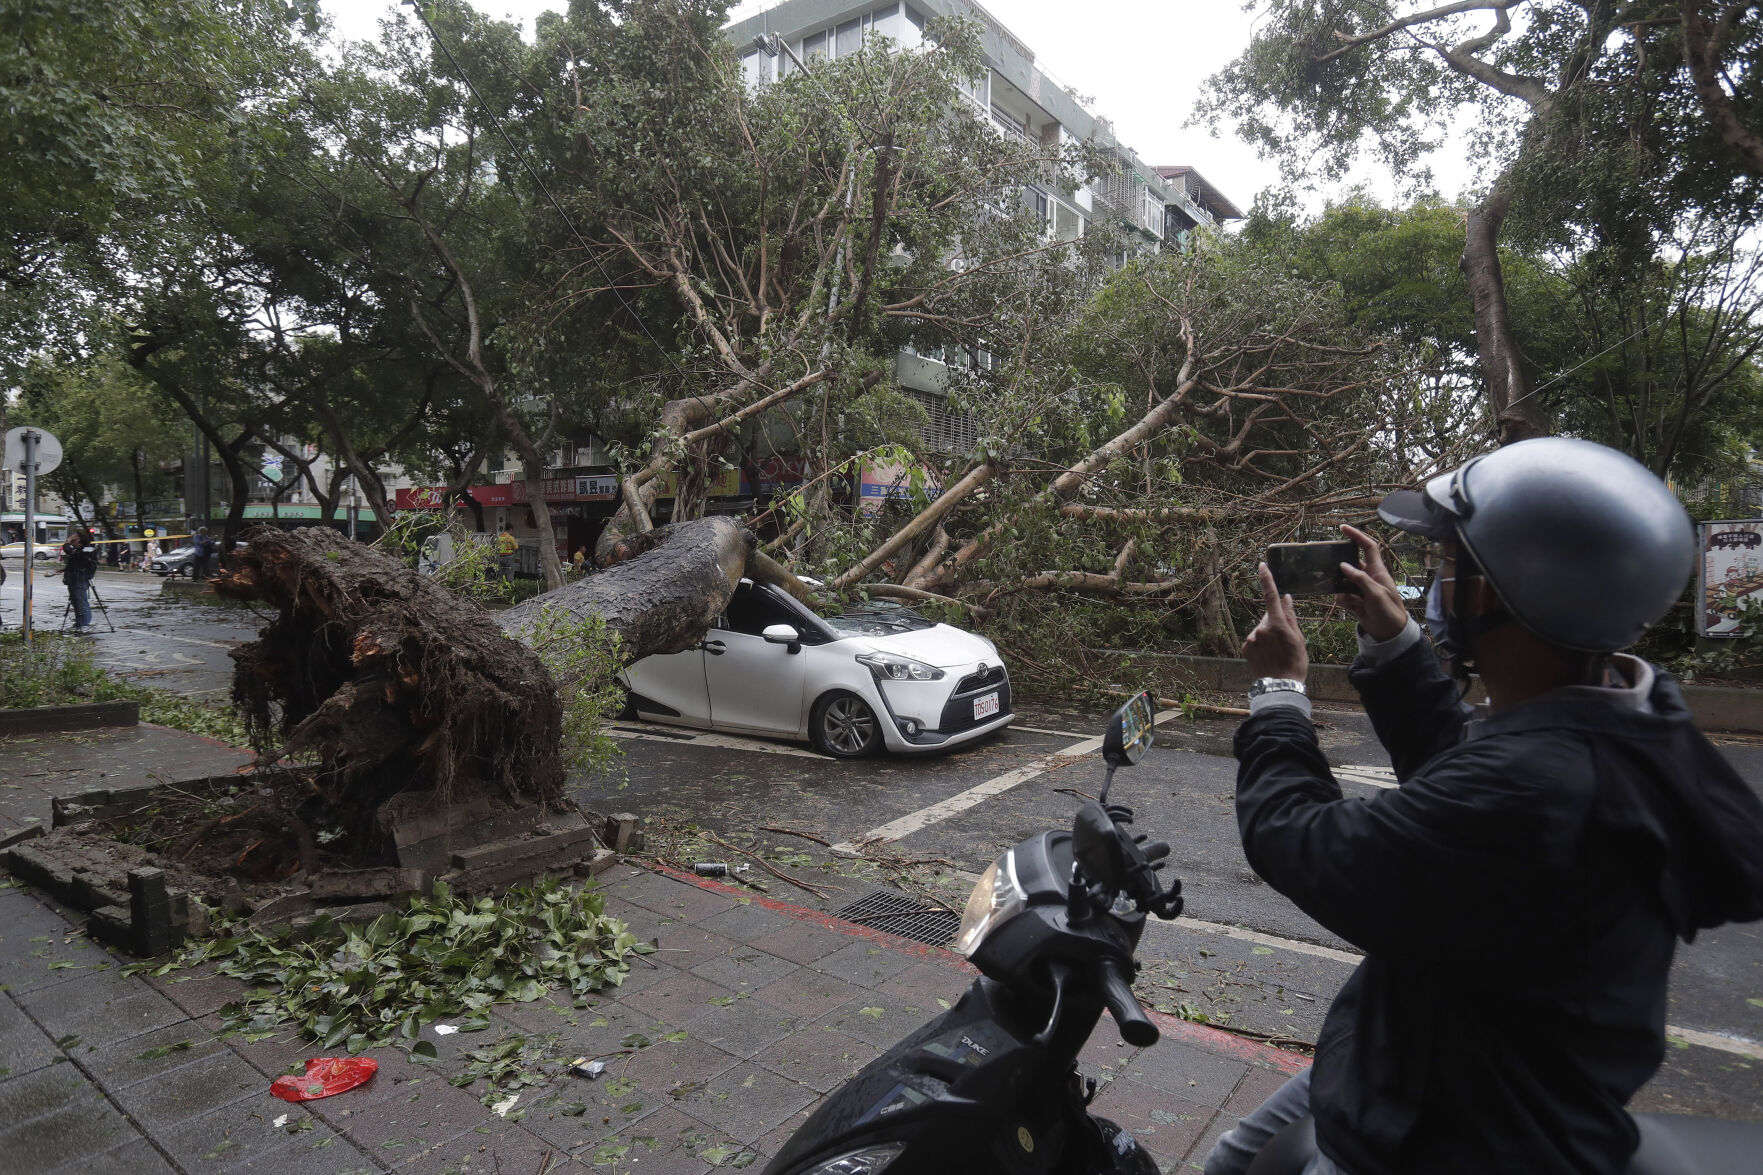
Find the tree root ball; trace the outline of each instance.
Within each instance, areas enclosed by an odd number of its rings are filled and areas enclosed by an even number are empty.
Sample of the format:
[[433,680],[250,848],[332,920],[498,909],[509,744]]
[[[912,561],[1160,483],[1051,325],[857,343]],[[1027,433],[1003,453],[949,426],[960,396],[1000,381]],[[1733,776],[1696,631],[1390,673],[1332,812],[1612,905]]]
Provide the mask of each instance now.
[[505,634],[489,612],[420,576],[395,557],[320,527],[287,532],[260,526],[246,533],[250,544],[213,585],[218,596],[267,604],[277,612],[255,642],[235,650],[234,699],[252,731],[255,748],[264,759],[292,758],[319,765],[315,784],[338,808],[366,824],[383,801],[403,791],[428,790],[440,804],[483,796],[546,801],[562,795],[561,708],[555,683],[535,652]]

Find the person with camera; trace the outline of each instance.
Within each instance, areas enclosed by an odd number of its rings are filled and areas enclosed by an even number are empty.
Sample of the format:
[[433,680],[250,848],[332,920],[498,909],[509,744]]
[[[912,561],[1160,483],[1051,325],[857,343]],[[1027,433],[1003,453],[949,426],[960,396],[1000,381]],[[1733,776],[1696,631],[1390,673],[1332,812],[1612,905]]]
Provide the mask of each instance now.
[[89,594],[99,562],[90,531],[81,528],[73,531],[61,550],[64,562],[63,582],[67,587],[75,624],[72,631],[76,635],[91,635],[92,617]]
[[[1365,566],[1341,565],[1352,592],[1335,597],[1359,622],[1360,653],[1349,672],[1400,784],[1369,798],[1345,799],[1319,746],[1304,688],[1309,655],[1289,596],[1281,596],[1265,564],[1258,569],[1266,612],[1242,649],[1256,683],[1236,740],[1238,821],[1245,853],[1258,875],[1366,956],[1335,999],[1318,1039],[1315,1064],[1221,1138],[1206,1163],[1207,1175],[1237,1174],[1285,1123],[1312,1114],[1319,1152],[1309,1172],[1620,1173],[1639,1141],[1625,1105],[1663,1060],[1667,979],[1677,941],[1713,925],[1763,918],[1763,803],[1693,725],[1679,686],[1659,668],[1623,652],[1678,601],[1696,558],[1692,523],[1661,480],[1622,453],[1585,441],[1547,437],[1508,446],[1382,502],[1382,520],[1433,543],[1438,569],[1427,598],[1429,642],[1408,612],[1371,536],[1344,526]],[[1473,669],[1488,693],[1486,712],[1471,711],[1440,656],[1463,678]]]

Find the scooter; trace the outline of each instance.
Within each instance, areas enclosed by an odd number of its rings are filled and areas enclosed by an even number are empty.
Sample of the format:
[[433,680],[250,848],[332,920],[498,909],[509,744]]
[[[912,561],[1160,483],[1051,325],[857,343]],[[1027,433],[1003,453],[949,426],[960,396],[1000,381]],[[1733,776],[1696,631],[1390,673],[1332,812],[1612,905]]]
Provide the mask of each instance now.
[[[983,973],[952,1008],[905,1038],[826,1098],[765,1169],[765,1175],[1156,1175],[1158,1165],[1126,1129],[1087,1111],[1097,1084],[1076,1072],[1076,1057],[1107,1008],[1126,1043],[1148,1047],[1160,1036],[1131,991],[1135,952],[1147,914],[1173,920],[1184,908],[1179,879],[1160,890],[1155,876],[1170,848],[1131,833],[1132,809],[1106,803],[1115,769],[1137,763],[1154,740],[1151,695],[1140,693],[1110,717],[1104,736],[1105,781],[1098,799],[1080,807],[1071,830],[1045,833],[1015,846],[985,870],[966,905],[955,947]],[[1680,1115],[1638,1115],[1641,1142],[1627,1175],[1723,1175],[1756,1168],[1763,1127]],[[1274,1136],[1254,1159],[1249,1175],[1300,1175],[1316,1153],[1314,1121],[1304,1117]]]
[[1170,846],[1131,833],[1132,809],[1106,803],[1115,769],[1137,763],[1153,742],[1154,711],[1149,693],[1133,697],[1110,718],[1104,736],[1105,781],[1098,798],[1080,807],[1071,830],[1044,833],[1012,848],[985,871],[967,902],[955,947],[983,973],[953,1007],[894,1046],[825,1100],[766,1167],[765,1175],[869,1175],[935,1172],[1096,1175],[1155,1175],[1159,1167],[1129,1132],[1087,1111],[1097,1083],[1078,1074],[1075,1059],[1107,1008],[1126,1043],[1147,1047],[1160,1037],[1131,990],[1135,952],[1147,914],[1173,920],[1183,907],[1179,880],[1161,889],[1156,877]]

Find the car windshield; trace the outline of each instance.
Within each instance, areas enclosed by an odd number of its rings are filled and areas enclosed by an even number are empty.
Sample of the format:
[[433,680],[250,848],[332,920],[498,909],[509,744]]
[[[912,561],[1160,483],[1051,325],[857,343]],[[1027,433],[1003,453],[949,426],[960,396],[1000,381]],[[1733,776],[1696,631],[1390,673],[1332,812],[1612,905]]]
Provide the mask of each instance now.
[[857,636],[878,637],[923,630],[933,627],[936,623],[913,610],[883,601],[872,601],[834,617],[824,618],[824,623],[839,637]]

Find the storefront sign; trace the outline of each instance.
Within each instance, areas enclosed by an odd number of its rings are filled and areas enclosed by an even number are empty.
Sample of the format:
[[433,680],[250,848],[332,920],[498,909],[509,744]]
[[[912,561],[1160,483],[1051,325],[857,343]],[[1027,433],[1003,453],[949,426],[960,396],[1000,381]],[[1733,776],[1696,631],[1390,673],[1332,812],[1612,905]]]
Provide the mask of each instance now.
[[1763,604],[1763,519],[1705,522],[1698,525],[1700,555],[1698,575],[1698,630],[1704,637],[1718,638],[1744,635],[1741,619],[1746,603],[1752,601]]
[[[429,486],[398,489],[394,493],[392,506],[398,510],[439,510],[447,492],[447,486]],[[507,506],[514,502],[513,492],[514,487],[508,484],[470,486],[467,492],[481,506],[488,507]],[[456,503],[456,508],[468,509],[469,505],[462,500]]]
[[863,466],[859,487],[859,511],[865,515],[879,512],[883,502],[889,499],[910,499],[916,489],[932,499],[940,496],[942,489],[934,473],[921,467],[912,469],[896,463],[876,463]]

